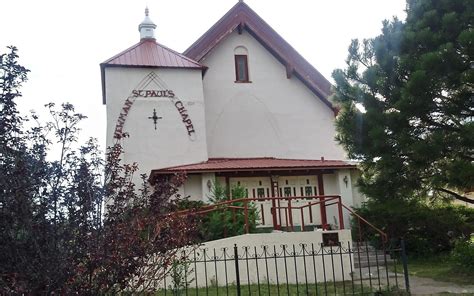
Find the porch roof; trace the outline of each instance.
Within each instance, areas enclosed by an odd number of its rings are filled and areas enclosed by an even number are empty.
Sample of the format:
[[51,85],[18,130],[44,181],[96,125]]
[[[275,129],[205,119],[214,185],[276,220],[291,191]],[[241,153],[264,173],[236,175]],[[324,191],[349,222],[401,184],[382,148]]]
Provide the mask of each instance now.
[[349,168],[355,168],[355,165],[346,161],[338,160],[326,160],[323,158],[319,160],[305,159],[285,159],[269,157],[262,157],[260,158],[211,158],[207,161],[198,163],[171,167],[160,169],[152,170],[151,177],[155,175],[176,173],[179,172],[193,173],[216,172],[254,171],[290,170],[326,169]]

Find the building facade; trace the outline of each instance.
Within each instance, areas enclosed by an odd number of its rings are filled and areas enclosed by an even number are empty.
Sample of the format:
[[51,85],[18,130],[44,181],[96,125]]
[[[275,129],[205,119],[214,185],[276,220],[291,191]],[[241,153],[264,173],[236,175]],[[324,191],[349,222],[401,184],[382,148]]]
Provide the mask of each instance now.
[[[283,227],[287,222],[276,213],[279,209],[290,206],[288,202],[272,200],[272,197],[297,197],[290,201],[293,206],[311,204],[310,196],[339,195],[346,206],[360,205],[362,198],[355,185],[358,174],[356,167],[347,161],[343,149],[336,143],[334,122],[338,109],[330,102],[331,84],[245,3],[239,1],[233,8],[182,54],[160,44],[154,36],[155,24],[150,20],[147,10],[145,20],[139,25],[140,42],[102,63],[101,68],[103,101],[107,108],[107,145],[111,146],[116,141],[120,140],[125,150],[124,163],[138,162],[140,173],[150,174],[150,180],[183,171],[189,176],[180,193],[195,200],[207,200],[212,192],[213,183],[217,182],[229,188],[240,185],[246,189],[248,197],[255,198],[261,226]],[[317,205],[317,209],[311,206],[302,209],[300,218],[295,217],[293,223],[318,226],[336,223],[336,209]]]

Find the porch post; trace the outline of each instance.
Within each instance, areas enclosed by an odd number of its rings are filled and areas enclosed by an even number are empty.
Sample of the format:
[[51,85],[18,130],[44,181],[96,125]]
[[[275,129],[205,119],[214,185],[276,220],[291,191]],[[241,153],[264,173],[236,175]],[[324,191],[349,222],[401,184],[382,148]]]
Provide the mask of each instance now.
[[338,207],[339,223],[339,229],[344,229],[344,218],[343,216],[342,203],[340,195],[338,198]]
[[226,192],[228,196],[229,199],[231,199],[231,192],[230,183],[229,176],[225,176],[225,180]]
[[294,231],[293,221],[292,210],[292,201],[290,196],[287,200],[288,209],[289,221],[291,227],[291,231]]
[[280,229],[278,223],[277,217],[277,213],[275,197],[279,196],[278,195],[277,190],[278,192],[278,180],[276,176],[271,176],[271,187],[272,203],[272,207],[271,211],[272,215],[273,226],[275,230]]
[[[325,201],[323,197],[320,197],[320,202],[321,200],[320,207],[321,222],[322,224],[323,230],[327,230],[327,218]],[[318,187],[319,195],[323,196],[325,194],[324,191],[323,175],[322,174],[318,174],[317,178],[318,180]]]

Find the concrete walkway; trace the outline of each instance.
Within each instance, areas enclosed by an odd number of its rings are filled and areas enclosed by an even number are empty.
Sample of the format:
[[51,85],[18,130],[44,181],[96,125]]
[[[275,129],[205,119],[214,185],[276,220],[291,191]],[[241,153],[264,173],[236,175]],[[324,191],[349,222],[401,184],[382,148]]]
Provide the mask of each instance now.
[[471,285],[464,285],[462,286],[454,283],[446,282],[442,282],[436,281],[432,279],[413,276],[410,276],[410,283],[412,295],[434,295],[440,293],[463,293],[469,295],[474,295],[474,283]]
[[[469,295],[474,295],[474,283],[471,285],[460,285],[453,283],[436,281],[432,279],[414,276],[409,276],[411,295],[435,295],[441,293],[451,293]],[[395,287],[397,282],[400,289],[405,289],[405,282],[403,277],[403,273],[397,273],[396,277],[394,272],[388,271],[388,281],[387,278],[387,273],[386,269],[382,267],[377,271],[376,267],[372,267],[369,274],[369,269],[367,268],[358,269],[354,270],[354,281],[359,283],[361,278],[360,274],[362,273],[362,281],[365,286],[371,286],[375,289],[377,289],[380,280],[380,286],[385,287],[389,284],[391,288]]]

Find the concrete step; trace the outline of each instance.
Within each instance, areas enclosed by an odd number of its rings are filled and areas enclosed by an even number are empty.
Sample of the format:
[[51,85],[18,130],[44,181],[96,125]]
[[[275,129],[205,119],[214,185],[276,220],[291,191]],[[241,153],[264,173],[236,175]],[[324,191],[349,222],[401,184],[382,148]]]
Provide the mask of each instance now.
[[[379,254],[380,255],[375,256],[375,255],[367,257],[368,256],[362,257],[361,255],[360,259],[360,263],[359,264],[359,259],[356,255],[354,258],[354,268],[367,267],[369,266],[374,267],[378,266],[381,267],[385,265],[385,261],[384,256]],[[388,265],[392,264],[394,260],[389,257],[391,256],[386,256],[387,264]]]
[[[368,267],[368,266],[373,267],[377,267],[377,259],[379,267],[383,266],[385,264],[385,257],[388,264],[393,263],[393,259],[389,258],[391,257],[387,253],[386,257],[384,256],[383,251],[377,250],[372,246],[365,243],[353,242],[354,264],[355,268]],[[360,256],[360,261],[359,259]]]
[[364,249],[364,251],[367,247],[370,250],[375,250],[374,247],[369,244],[356,242],[353,242],[352,245],[353,248],[356,249],[362,249],[360,250]]

